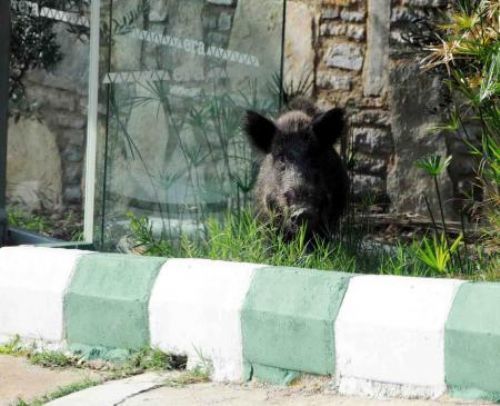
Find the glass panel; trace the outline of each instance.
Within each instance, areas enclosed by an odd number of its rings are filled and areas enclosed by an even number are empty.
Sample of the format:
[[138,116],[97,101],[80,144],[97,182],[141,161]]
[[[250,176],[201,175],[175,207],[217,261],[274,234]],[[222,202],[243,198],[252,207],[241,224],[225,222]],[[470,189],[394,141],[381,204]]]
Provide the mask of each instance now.
[[173,239],[181,233],[196,233],[208,218],[221,216],[228,210],[239,210],[248,203],[256,174],[256,167],[247,142],[241,131],[242,116],[246,108],[272,114],[279,109],[282,54],[284,0],[154,0],[148,1],[124,0],[101,4],[101,73],[100,102],[100,158],[97,169],[101,176],[96,214],[98,219],[96,226],[101,248],[113,250],[128,231],[127,211],[150,219],[156,232],[163,232]]
[[89,3],[85,0],[46,0],[24,1],[11,0],[10,4],[12,16],[7,162],[7,206],[10,226],[19,228],[66,241],[77,241],[82,239],[83,201],[83,186],[82,182],[85,153],[89,51]]

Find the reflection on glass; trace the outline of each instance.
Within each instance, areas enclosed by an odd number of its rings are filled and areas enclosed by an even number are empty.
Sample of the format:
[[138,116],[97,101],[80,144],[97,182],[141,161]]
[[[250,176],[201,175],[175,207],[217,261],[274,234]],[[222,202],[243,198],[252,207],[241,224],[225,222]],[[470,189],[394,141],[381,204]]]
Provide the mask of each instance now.
[[82,178],[85,155],[85,146],[89,52],[89,2],[84,0],[10,0],[12,22],[9,88],[9,111],[7,161],[7,193],[9,226],[68,241],[82,240],[82,209],[83,189]]
[[103,248],[113,250],[126,233],[128,223],[126,213],[131,211],[140,216],[146,215],[151,221],[155,230],[171,238],[201,230],[208,217],[220,216],[228,210],[240,210],[249,202],[256,175],[256,167],[249,147],[241,131],[242,113],[249,108],[273,115],[279,109],[284,0],[237,0],[222,3],[204,0],[135,1],[124,0],[101,4],[101,73],[100,106],[101,153],[98,168],[101,178],[97,211],[97,241]]

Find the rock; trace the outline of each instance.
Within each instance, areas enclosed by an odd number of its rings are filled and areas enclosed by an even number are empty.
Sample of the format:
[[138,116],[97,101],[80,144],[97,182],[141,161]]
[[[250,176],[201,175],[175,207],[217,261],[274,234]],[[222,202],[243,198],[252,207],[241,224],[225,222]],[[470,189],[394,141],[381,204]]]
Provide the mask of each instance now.
[[[428,216],[428,213],[423,196],[427,196],[430,201],[435,218],[439,217],[436,195],[434,188],[433,180],[414,164],[417,160],[429,154],[438,154],[444,157],[448,154],[443,138],[430,133],[430,129],[441,121],[441,117],[425,113],[431,110],[439,111],[439,97],[441,81],[439,77],[420,70],[418,63],[408,60],[401,64],[394,64],[391,70],[390,81],[389,104],[391,108],[392,131],[395,148],[395,156],[389,167],[387,179],[387,191],[391,201],[391,209],[396,212],[412,212]],[[452,184],[445,172],[439,179],[442,197],[445,204],[446,213],[451,216],[453,212],[450,202],[453,197]]]
[[391,135],[389,131],[385,129],[365,127],[360,128],[354,128],[352,132],[353,136],[353,146],[356,151],[379,155],[385,155],[390,154],[393,150],[393,145]]
[[352,44],[338,44],[331,46],[326,55],[325,62],[328,67],[340,68],[349,70],[353,70],[357,71],[361,70],[363,63],[363,56],[362,51],[360,46]]
[[20,204],[30,210],[38,210],[42,208],[60,206],[62,198],[61,162],[56,142],[56,137],[45,124],[37,120],[21,118],[18,122],[9,119],[9,128],[7,158],[7,198],[9,202]]
[[[312,83],[314,70],[315,51],[313,46],[314,40],[313,34],[314,18],[312,11],[306,4],[295,1],[289,1],[287,5],[287,27],[285,41],[285,88],[301,81]],[[308,90],[307,94],[310,95],[312,91],[312,85]]]
[[325,89],[339,90],[346,91],[350,91],[352,87],[352,77],[345,75],[337,75],[330,72],[322,72],[318,74],[317,83],[318,87]]

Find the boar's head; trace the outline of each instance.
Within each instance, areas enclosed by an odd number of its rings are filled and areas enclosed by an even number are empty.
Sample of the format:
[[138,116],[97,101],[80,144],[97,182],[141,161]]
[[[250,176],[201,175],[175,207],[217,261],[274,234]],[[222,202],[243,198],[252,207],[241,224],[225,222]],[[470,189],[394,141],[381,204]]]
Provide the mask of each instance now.
[[340,138],[344,125],[344,117],[341,109],[333,109],[321,114],[311,115],[299,110],[285,113],[274,122],[255,112],[247,111],[244,128],[252,145],[264,155],[255,187],[255,197],[258,215],[261,220],[276,225],[288,240],[294,237],[301,226],[304,224],[308,240],[316,235],[325,236],[334,231],[345,206],[348,192],[348,178],[339,156],[332,145]]

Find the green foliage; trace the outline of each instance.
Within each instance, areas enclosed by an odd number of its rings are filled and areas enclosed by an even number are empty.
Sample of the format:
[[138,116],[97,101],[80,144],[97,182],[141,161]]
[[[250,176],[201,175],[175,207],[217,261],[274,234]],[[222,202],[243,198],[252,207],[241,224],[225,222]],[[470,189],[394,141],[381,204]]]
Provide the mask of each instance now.
[[99,380],[94,380],[87,378],[79,382],[60,387],[55,391],[42,397],[36,399],[29,402],[27,402],[22,399],[18,399],[12,406],[41,406],[51,401],[88,388],[94,386],[98,385],[103,382]]
[[444,233],[442,233],[439,238],[434,234],[432,241],[425,237],[416,252],[417,258],[433,270],[441,274],[449,273],[452,256],[457,250],[463,238],[460,234],[449,247]]
[[[156,255],[170,257],[202,258],[267,264],[277,266],[286,266],[361,273],[374,273],[411,276],[463,277],[472,279],[495,280],[500,279],[500,274],[494,271],[493,263],[496,257],[492,254],[486,254],[480,246],[474,251],[465,251],[462,242],[464,238],[460,235],[449,245],[443,233],[439,238],[425,239],[406,245],[400,244],[394,247],[377,245],[369,246],[363,243],[362,235],[351,232],[348,239],[317,240],[312,242],[306,240],[303,228],[292,241],[286,241],[278,231],[262,224],[248,211],[244,211],[237,215],[228,215],[223,223],[211,218],[207,223],[204,238],[183,235],[178,244],[153,235],[147,218],[140,219],[142,229],[148,231],[138,236],[131,230],[131,239],[135,241],[141,240],[138,251],[146,255]],[[463,249],[462,258],[457,259],[459,249]],[[138,221],[134,216],[130,214],[131,221]],[[148,249],[140,250],[141,243]]]
[[9,226],[23,229],[46,235],[50,234],[50,224],[47,218],[45,217],[34,214],[30,214],[24,211],[17,208],[8,209],[7,215],[7,219]]
[[417,161],[417,166],[425,171],[429,176],[436,177],[442,174],[450,164],[452,157],[450,156],[442,160],[442,157],[438,155],[429,155],[429,156],[422,158]]
[[7,208],[7,218],[9,226],[37,233],[43,235],[67,241],[83,241],[83,231],[81,213],[77,213],[71,210],[66,210],[63,212],[55,213],[46,209],[35,212],[31,212],[24,210],[17,206],[11,206]]
[[0,355],[22,356],[26,354],[26,350],[23,347],[20,337],[17,334],[14,338],[5,344],[1,345],[0,346]]
[[57,367],[66,367],[74,365],[74,357],[69,356],[59,351],[43,351],[41,352],[34,352],[29,355],[29,361],[35,365],[52,368]]
[[[448,12],[442,15],[440,19],[430,22],[435,40],[429,54],[422,62],[425,68],[445,67],[448,75],[446,82],[453,102],[449,110],[449,122],[439,127],[445,130],[454,132],[460,129],[466,134],[466,142],[480,163],[477,173],[478,181],[485,195],[484,210],[486,217],[497,216],[500,209],[499,183],[500,177],[500,7],[499,1],[483,0],[461,0],[450,3]],[[478,133],[470,134],[471,125],[480,127]],[[498,227],[496,232],[500,233]]]
[[173,357],[172,355],[165,353],[158,349],[146,347],[136,352],[132,353],[129,359],[124,364],[124,369],[144,371],[147,370],[171,370],[185,367],[185,362],[183,361],[179,362],[179,358]]

